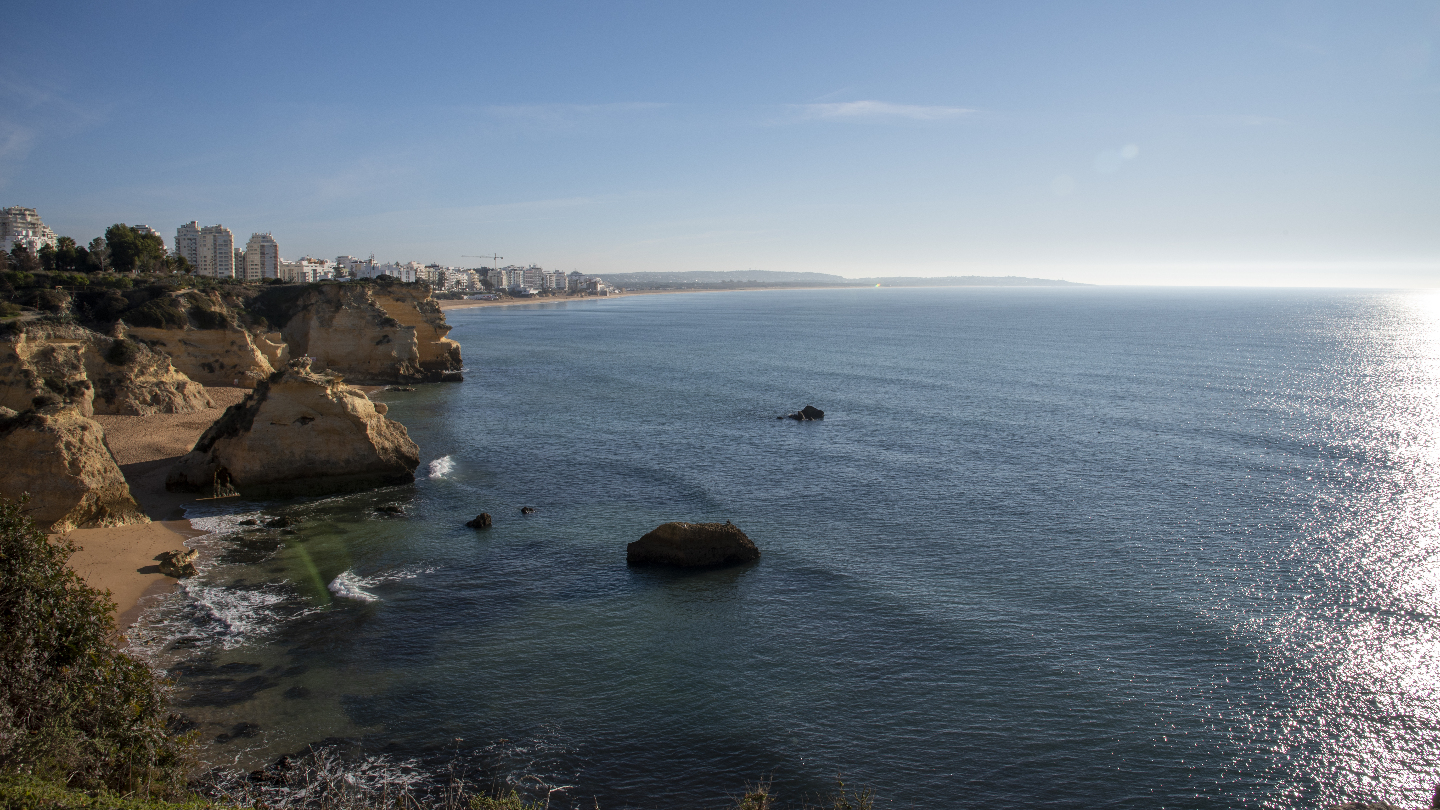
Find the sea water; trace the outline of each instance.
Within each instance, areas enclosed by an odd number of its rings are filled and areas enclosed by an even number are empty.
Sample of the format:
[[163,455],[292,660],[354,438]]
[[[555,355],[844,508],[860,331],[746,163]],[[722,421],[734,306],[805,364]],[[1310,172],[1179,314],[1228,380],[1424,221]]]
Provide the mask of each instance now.
[[[746,782],[769,778],[783,799],[813,798],[841,776],[898,807],[1313,807],[1359,797],[1422,805],[1436,782],[1440,734],[1440,297],[1422,292],[955,288],[739,292],[646,296],[448,312],[466,361],[465,382],[378,394],[422,449],[416,484],[338,498],[229,503],[199,511],[202,574],[150,608],[134,644],[178,679],[178,706],[201,736],[210,763],[246,768],[319,744],[390,757],[422,769],[462,762],[476,774],[550,795],[552,807],[722,808]],[[759,563],[705,571],[626,568],[625,544],[669,520],[735,522],[763,549]],[[284,514],[299,520],[291,535],[237,524]],[[809,403],[826,411],[823,422],[776,419]],[[495,516],[488,532],[462,526],[482,510]]]

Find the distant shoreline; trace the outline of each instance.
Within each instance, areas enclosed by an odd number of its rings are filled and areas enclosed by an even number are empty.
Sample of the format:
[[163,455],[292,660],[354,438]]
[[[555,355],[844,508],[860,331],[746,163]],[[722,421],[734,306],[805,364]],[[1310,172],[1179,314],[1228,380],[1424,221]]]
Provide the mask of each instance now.
[[996,289],[1000,288],[1013,289],[1065,288],[1098,286],[1068,282],[1063,284],[1008,285],[1004,284],[986,285],[939,284],[933,285],[909,284],[898,285],[836,284],[743,286],[716,288],[629,290],[604,296],[596,295],[517,298],[505,298],[494,300],[436,300],[442,311],[480,307],[521,305],[543,303],[557,303],[602,300],[644,295],[678,294],[765,291],[873,289],[877,286],[888,289]]

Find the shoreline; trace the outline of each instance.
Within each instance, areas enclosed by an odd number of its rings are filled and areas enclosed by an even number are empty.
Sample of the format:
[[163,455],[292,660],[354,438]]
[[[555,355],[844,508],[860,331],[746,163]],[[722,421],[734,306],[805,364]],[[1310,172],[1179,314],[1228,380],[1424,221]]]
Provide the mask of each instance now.
[[143,599],[174,590],[179,580],[160,574],[156,562],[162,552],[186,548],[185,541],[206,533],[193,527],[184,515],[186,506],[196,501],[196,494],[168,492],[164,485],[168,470],[195,445],[202,433],[231,405],[240,402],[250,389],[213,386],[206,389],[217,407],[190,413],[141,416],[98,414],[93,417],[105,430],[105,440],[125,477],[135,500],[151,522],[114,527],[74,529],[65,536],[79,547],[68,563],[90,586],[111,593],[117,630],[123,636],[140,615]]
[[509,306],[610,300],[645,295],[687,294],[787,290],[840,289],[869,289],[863,287],[796,286],[794,287],[741,287],[721,289],[666,289],[630,291],[603,296],[592,295],[580,296],[565,296],[522,298],[505,298],[497,300],[440,300],[436,302],[442,310],[465,309],[480,307]]

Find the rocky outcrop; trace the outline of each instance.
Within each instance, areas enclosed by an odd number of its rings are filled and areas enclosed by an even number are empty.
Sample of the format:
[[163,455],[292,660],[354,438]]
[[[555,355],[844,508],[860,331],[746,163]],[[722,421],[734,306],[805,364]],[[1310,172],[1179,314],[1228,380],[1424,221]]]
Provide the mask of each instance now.
[[464,524],[467,528],[478,529],[489,529],[493,524],[492,515],[482,512],[472,520],[468,521]]
[[206,385],[252,388],[275,372],[270,358],[280,358],[280,352],[263,335],[252,332],[240,324],[232,305],[213,292],[208,294],[188,289],[159,295],[140,307],[125,313],[122,318],[125,334],[167,354],[178,371]]
[[39,409],[18,413],[9,409],[0,409],[0,455],[20,461],[0,467],[0,495],[16,500],[28,492],[30,515],[43,530],[61,533],[83,527],[105,527],[149,522],[132,497],[127,482],[105,443],[103,428],[72,405],[51,404]]
[[823,410],[816,408],[811,405],[808,405],[799,411],[786,415],[791,419],[798,421],[810,421],[823,420],[825,415]]
[[177,464],[167,478],[167,488],[174,490],[207,490],[218,484],[232,486],[242,494],[278,496],[335,492],[412,482],[420,453],[402,424],[384,418],[385,407],[371,402],[359,389],[344,384],[334,375],[315,373],[307,360],[295,360],[255,388],[242,403],[233,406],[201,436],[194,449]]
[[281,332],[292,357],[310,357],[316,369],[339,373],[352,382],[375,384],[415,382],[459,381],[462,367],[459,344],[445,336],[451,330],[425,285],[349,283],[311,285],[284,302],[262,302],[272,323],[283,322]]
[[659,564],[686,567],[716,566],[754,561],[760,557],[760,550],[740,529],[728,522],[698,524],[675,522],[663,524],[627,546],[627,565]]
[[161,574],[178,579],[197,575],[198,571],[194,563],[198,556],[198,550],[192,549],[181,550],[164,552],[160,555],[157,566]]
[[19,412],[44,407],[51,404],[66,403],[72,406],[80,416],[88,417],[93,414],[93,386],[87,377],[84,360],[85,348],[81,341],[73,340],[63,341],[33,338],[24,330],[10,332],[0,344],[0,406]]
[[8,340],[0,341],[0,405],[20,411],[52,399],[72,404],[83,417],[94,413],[142,415],[157,413],[187,413],[215,407],[202,386],[176,370],[167,356],[122,336],[106,336],[74,324],[41,324],[10,333]]

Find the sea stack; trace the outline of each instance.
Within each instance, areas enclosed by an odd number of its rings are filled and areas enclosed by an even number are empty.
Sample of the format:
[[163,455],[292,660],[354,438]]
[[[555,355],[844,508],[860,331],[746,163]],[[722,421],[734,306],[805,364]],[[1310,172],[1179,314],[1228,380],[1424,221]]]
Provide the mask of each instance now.
[[740,529],[727,521],[726,523],[699,523],[674,522],[663,524],[627,546],[627,565],[661,564],[682,567],[707,567],[752,562],[760,557],[760,550]]
[[240,494],[278,497],[348,491],[413,482],[420,452],[402,424],[385,418],[386,405],[374,403],[359,389],[342,383],[337,375],[312,373],[307,357],[289,362],[286,367],[259,384],[240,404],[233,406],[201,436],[194,449],[179,462],[166,479],[168,490],[208,491],[218,483],[234,487]]

